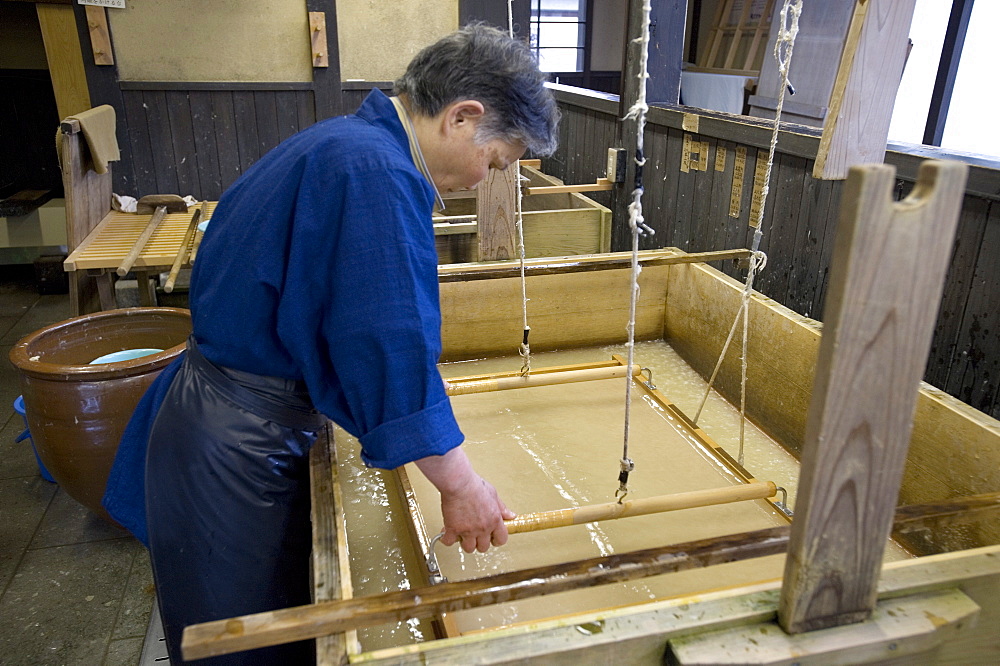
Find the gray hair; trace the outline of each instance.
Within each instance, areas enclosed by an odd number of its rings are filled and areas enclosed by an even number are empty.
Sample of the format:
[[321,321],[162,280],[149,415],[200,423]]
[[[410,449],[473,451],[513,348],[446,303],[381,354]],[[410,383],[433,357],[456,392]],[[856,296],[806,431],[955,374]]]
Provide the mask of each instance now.
[[476,140],[482,142],[498,139],[511,142],[520,141],[535,155],[550,155],[556,149],[559,112],[552,94],[545,86],[546,76],[540,72],[534,57],[527,45],[494,28],[478,23],[468,25],[420,51],[410,63],[405,73],[394,84],[394,94],[406,94],[415,112],[432,118],[454,101],[469,99],[482,103],[486,111],[477,131]]

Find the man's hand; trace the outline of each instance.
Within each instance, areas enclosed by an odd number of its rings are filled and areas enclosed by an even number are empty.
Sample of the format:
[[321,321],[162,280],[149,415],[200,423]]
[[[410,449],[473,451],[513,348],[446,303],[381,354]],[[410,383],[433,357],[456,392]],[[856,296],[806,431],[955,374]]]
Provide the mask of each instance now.
[[476,473],[461,447],[456,447],[443,456],[430,456],[416,461],[416,465],[441,493],[442,513],[444,520],[444,534],[441,541],[447,547],[459,541],[463,550],[470,553],[475,550],[486,552],[491,545],[500,546],[506,543],[508,535],[503,521],[512,519],[517,515],[507,509],[494,487]]

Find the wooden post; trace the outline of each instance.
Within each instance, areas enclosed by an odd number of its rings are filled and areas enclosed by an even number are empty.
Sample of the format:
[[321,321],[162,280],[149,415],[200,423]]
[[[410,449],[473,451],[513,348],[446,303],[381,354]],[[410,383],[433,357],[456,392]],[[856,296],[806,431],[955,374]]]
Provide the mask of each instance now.
[[925,162],[920,168],[917,186],[904,202],[892,203],[895,169],[883,164],[852,168],[844,190],[822,336],[802,455],[800,483],[782,590],[779,619],[786,632],[795,633],[866,620],[874,607],[883,552],[889,535],[903,471],[919,385],[924,370],[969,167],[956,162]]
[[[343,589],[350,590],[350,580],[347,544],[343,542],[343,508],[339,490],[341,486],[333,479],[337,472],[336,451],[331,428],[328,424],[320,434],[310,452],[310,479],[312,503],[311,513],[313,537],[312,570],[314,604],[342,600],[351,594],[344,594]],[[348,664],[346,636],[341,632],[316,637],[317,664]]]
[[505,260],[518,257],[516,222],[516,201],[519,176],[517,164],[505,170],[490,169],[488,177],[478,185],[476,204],[478,231],[479,261]]
[[908,36],[916,0],[858,0],[847,36],[823,127],[823,131],[812,175],[819,179],[844,179],[852,165],[883,162],[892,112],[906,58]]
[[[67,120],[60,124],[60,165],[65,194],[67,246],[71,250],[78,247],[111,208],[112,182],[111,168],[104,174],[97,174],[90,166],[89,154],[84,147],[79,121]],[[98,286],[93,277],[78,269],[69,273],[70,297],[74,316],[101,310]],[[106,284],[111,284],[109,276]]]

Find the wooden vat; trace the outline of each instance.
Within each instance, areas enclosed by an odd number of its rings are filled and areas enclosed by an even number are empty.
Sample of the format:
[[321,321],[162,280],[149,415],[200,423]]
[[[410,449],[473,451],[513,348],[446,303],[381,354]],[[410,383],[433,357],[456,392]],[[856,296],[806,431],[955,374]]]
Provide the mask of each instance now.
[[[350,632],[317,640],[320,663],[339,663],[345,649],[351,663],[662,663],[667,650],[681,663],[749,663],[744,647],[777,642],[764,663],[995,663],[1000,657],[996,629],[1000,622],[1000,523],[995,510],[973,513],[958,520],[895,535],[922,556],[885,564],[880,578],[879,604],[871,621],[803,634],[792,645],[775,622],[782,581],[777,579],[615,608],[580,608],[552,618],[391,648],[362,652]],[[1000,489],[1000,423],[926,385],[921,391],[899,504],[934,502]],[[678,251],[645,252],[636,322],[637,340],[666,340],[697,370],[710,373],[739,303],[742,286],[705,264],[666,264]],[[628,313],[629,270],[625,256],[592,258],[601,270],[579,271],[590,259],[533,261],[527,280],[533,351],[620,343]],[[801,447],[819,342],[819,325],[757,295],[751,301],[748,416],[795,453]],[[520,339],[520,281],[511,275],[512,265],[443,267],[441,293],[446,361],[508,354]],[[314,462],[317,602],[350,595],[350,572],[345,568],[346,548],[336,467],[322,457],[330,448],[319,447]],[[721,368],[719,390],[732,396],[738,388],[738,361],[732,352]]]
[[[599,253],[610,251],[611,213],[609,209],[578,193],[556,193],[524,196],[522,202],[525,253],[528,258]],[[476,192],[447,195],[445,211],[435,219],[436,246],[441,264],[479,261],[476,215]],[[540,187],[561,185],[563,181],[543,173],[535,167],[522,163],[521,172],[526,187]]]

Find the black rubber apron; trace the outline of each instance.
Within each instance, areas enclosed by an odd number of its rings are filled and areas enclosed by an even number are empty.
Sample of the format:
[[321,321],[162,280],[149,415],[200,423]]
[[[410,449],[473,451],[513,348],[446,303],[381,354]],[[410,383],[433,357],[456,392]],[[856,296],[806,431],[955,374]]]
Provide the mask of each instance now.
[[[308,451],[327,419],[314,410],[302,383],[221,368],[206,360],[191,337],[186,356],[157,415],[150,437],[146,471],[146,494],[151,556],[159,606],[171,662],[181,664],[180,644],[183,628],[191,624],[310,603],[309,564],[311,541]],[[313,664],[314,640],[197,661],[202,664]]]

